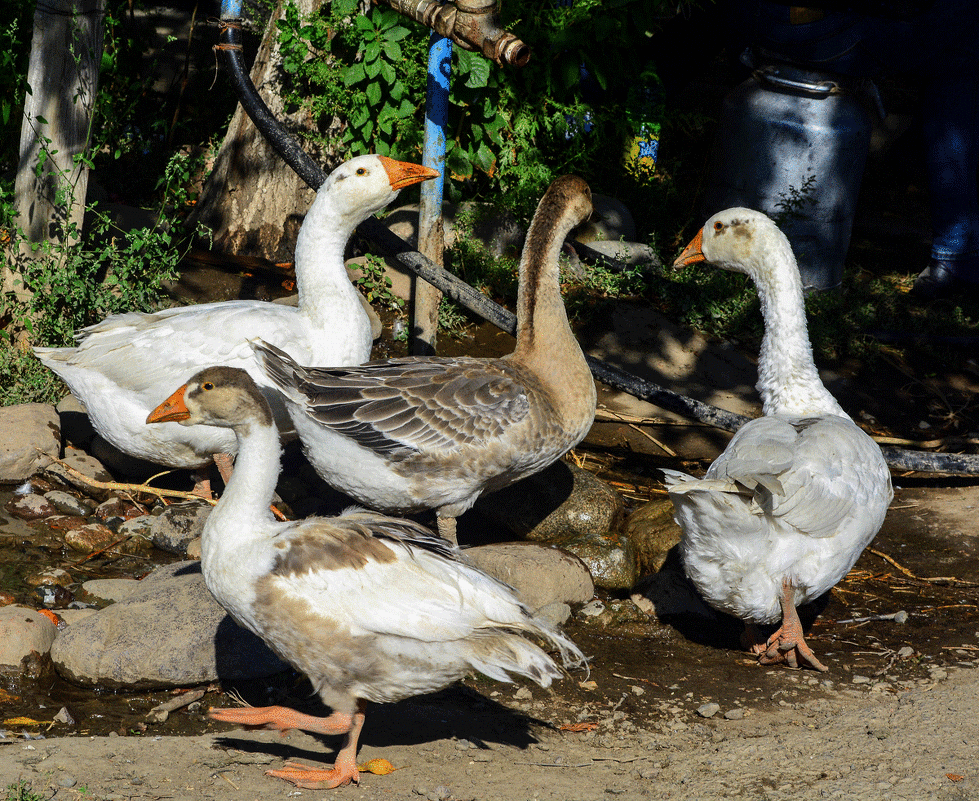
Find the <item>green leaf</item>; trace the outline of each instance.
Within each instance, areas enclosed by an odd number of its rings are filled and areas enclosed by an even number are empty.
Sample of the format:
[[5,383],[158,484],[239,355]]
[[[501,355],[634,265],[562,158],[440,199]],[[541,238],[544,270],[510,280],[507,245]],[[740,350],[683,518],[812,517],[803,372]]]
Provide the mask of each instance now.
[[351,125],[357,128],[361,127],[369,118],[371,114],[369,107],[365,105],[356,104],[351,110],[348,121]]
[[369,60],[364,64],[364,68],[367,78],[373,82],[381,72],[383,62],[379,60]]
[[365,61],[371,62],[376,60],[380,56],[381,48],[377,42],[370,42],[365,48],[364,53]]
[[485,142],[481,142],[475,155],[474,161],[477,167],[485,173],[490,175],[494,172],[496,164],[496,159],[495,155]]
[[410,34],[412,32],[407,28],[400,25],[396,25],[388,30],[386,33],[386,37],[389,41],[394,42],[400,41]]
[[381,97],[381,86],[376,82],[372,82],[367,85],[365,93],[368,103],[372,106],[376,106],[380,103]]
[[402,57],[402,48],[395,42],[388,39],[383,44],[383,50],[385,55],[390,62],[398,62]]
[[346,68],[343,75],[343,82],[346,87],[350,87],[354,84],[365,80],[365,71],[362,63],[356,63]]
[[487,86],[491,72],[491,62],[484,58],[479,57],[472,59],[468,77],[464,85],[469,88],[482,88]]
[[[391,64],[386,61],[379,61],[380,67],[380,75],[386,82],[390,86],[396,83],[397,76],[395,71]],[[397,100],[401,98],[393,98]]]
[[363,32],[375,36],[376,36],[376,28],[372,20],[367,17],[362,15],[359,15],[354,18],[354,27]]

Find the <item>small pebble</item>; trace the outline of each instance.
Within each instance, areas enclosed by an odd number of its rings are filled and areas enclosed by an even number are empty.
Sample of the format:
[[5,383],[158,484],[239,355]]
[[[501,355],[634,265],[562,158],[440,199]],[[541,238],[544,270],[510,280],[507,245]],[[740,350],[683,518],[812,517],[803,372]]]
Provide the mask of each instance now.
[[706,703],[697,708],[697,713],[700,717],[707,718],[711,718],[720,711],[720,706],[716,703]]
[[725,711],[723,717],[728,720],[742,720],[745,716],[745,710],[738,708],[735,708]]
[[898,624],[904,624],[908,621],[909,617],[908,613],[903,610],[896,612],[893,618],[894,622]]
[[58,782],[59,786],[65,788],[71,788],[77,784],[76,778],[68,774],[66,774],[60,778]]
[[529,688],[524,687],[520,687],[514,694],[514,698],[518,700],[528,700],[533,698],[533,695]]
[[602,601],[595,599],[581,607],[579,611],[580,614],[586,617],[596,617],[602,614],[605,610],[605,606]]
[[871,680],[868,677],[860,675],[852,675],[852,683],[860,685],[865,684],[870,684]]

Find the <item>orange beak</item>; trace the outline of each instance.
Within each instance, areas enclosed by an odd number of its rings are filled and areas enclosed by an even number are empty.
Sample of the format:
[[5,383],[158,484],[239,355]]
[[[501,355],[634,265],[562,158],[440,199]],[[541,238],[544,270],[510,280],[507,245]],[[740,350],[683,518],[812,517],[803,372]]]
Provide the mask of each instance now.
[[397,191],[404,188],[429,179],[438,177],[440,174],[437,170],[421,165],[394,160],[384,156],[378,156],[388,176],[392,190]]
[[678,268],[702,261],[707,261],[701,249],[702,245],[703,228],[698,231],[698,232],[673,263],[673,268]]
[[191,415],[185,404],[184,395],[187,388],[185,383],[168,398],[151,412],[146,419],[146,423],[177,422],[188,419]]

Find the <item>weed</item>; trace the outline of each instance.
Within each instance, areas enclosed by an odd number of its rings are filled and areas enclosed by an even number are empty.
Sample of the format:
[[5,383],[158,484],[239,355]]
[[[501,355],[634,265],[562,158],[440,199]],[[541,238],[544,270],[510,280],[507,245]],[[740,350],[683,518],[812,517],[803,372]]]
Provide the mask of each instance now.
[[361,274],[354,282],[365,295],[370,303],[379,305],[389,310],[394,311],[402,310],[405,306],[405,301],[393,293],[391,280],[385,273],[383,260],[372,254],[368,254],[364,262],[361,266]]
[[7,785],[6,801],[44,801],[45,796],[32,790],[30,784],[23,780],[19,780],[18,782]]

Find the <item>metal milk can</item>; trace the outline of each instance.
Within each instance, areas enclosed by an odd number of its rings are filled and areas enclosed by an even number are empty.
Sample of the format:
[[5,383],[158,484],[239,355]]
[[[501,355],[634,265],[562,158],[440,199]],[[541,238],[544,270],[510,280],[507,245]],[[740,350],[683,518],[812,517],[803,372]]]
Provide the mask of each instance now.
[[869,148],[871,125],[869,114],[856,95],[835,76],[799,67],[782,64],[763,66],[726,96],[712,158],[705,201],[705,217],[728,207],[744,206],[765,212],[778,222],[793,246],[806,292],[830,289],[840,286],[862,176]]

